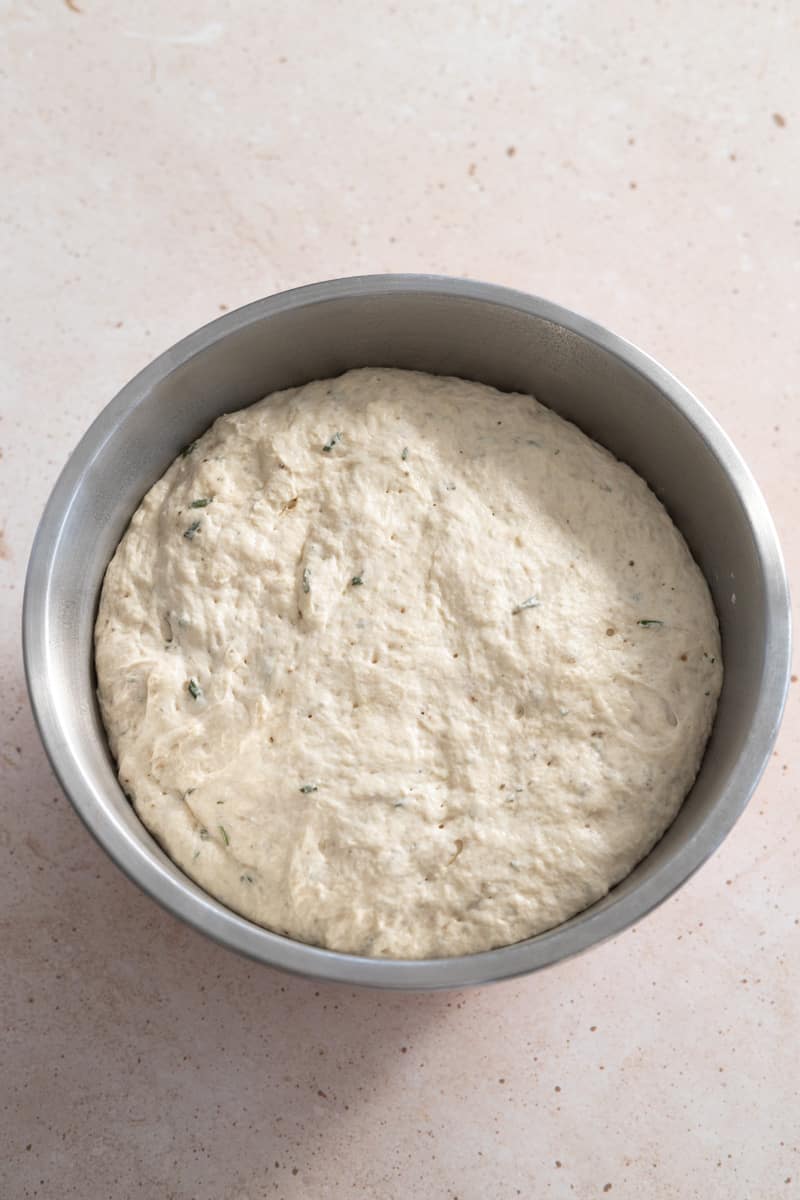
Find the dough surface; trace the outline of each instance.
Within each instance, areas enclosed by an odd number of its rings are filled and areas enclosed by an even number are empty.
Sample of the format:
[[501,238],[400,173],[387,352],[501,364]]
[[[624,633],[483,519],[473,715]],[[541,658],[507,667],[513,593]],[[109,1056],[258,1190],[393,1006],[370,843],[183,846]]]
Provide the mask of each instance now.
[[641,478],[578,430],[532,399],[461,380],[392,369],[362,369],[277,394],[218,420],[145,495],[106,572],[95,632],[98,697],[120,780],[144,823],[182,870],[232,909],[277,932],[328,948],[371,956],[422,958],[483,951],[549,929],[594,902],[631,871],[670,825],[696,775],[713,719],[722,678],[718,626],[706,582],[665,510]]

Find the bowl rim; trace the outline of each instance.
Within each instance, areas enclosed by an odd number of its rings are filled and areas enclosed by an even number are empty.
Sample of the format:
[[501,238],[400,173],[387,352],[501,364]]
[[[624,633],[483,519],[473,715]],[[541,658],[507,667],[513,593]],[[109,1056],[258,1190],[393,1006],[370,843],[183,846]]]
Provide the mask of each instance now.
[[[219,316],[164,351],[120,389],[84,433],[55,482],[32,543],[25,584],[22,619],[25,676],[36,725],[57,780],[88,829],[125,874],[168,911],[220,943],[259,962],[314,979],[389,989],[426,990],[471,986],[513,978],[552,965],[622,932],[641,919],[681,887],[719,846],[745,808],[766,766],[781,720],[789,684],[791,640],[789,587],[777,532],[761,492],[744,460],[714,418],[673,375],[637,346],[578,313],[537,296],[491,283],[427,274],[375,274],[333,279],[280,292]],[[673,404],[720,462],[750,520],[765,591],[764,667],[753,721],[741,745],[720,803],[714,805],[695,834],[633,891],[595,913],[592,908],[529,940],[473,954],[422,960],[370,958],[323,949],[268,931],[225,907],[183,875],[175,879],[161,851],[137,840],[83,773],[61,725],[49,691],[47,632],[50,594],[66,515],[87,471],[124,415],[143,401],[153,386],[188,360],[249,325],[290,310],[344,298],[422,293],[507,307],[551,322],[594,344],[646,378]]]

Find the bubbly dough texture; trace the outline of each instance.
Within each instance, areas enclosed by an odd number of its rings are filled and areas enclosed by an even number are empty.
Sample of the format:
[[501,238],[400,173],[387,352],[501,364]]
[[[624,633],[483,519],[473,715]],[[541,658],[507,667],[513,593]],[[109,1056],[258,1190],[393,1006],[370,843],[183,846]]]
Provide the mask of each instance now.
[[234,910],[271,929],[319,946],[371,956],[422,958],[486,950],[546,930],[598,900],[642,859],[673,820],[696,774],[712,724],[722,676],[717,621],[705,580],[663,507],[639,476],[578,430],[532,399],[461,380],[391,369],[363,369],[280,393],[220,419],[172,465],[145,497],[107,569],[96,627],[96,663],[102,712],[121,782],[142,820],[184,872]]

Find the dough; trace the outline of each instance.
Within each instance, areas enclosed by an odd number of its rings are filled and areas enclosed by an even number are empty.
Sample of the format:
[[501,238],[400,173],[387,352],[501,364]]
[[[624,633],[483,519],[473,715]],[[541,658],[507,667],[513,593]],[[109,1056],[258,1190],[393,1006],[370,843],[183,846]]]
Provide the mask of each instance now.
[[362,369],[277,394],[222,418],[177,458],[139,506],[106,573],[96,627],[96,664],[102,713],[121,782],[143,822],[182,870],[229,907],[266,927],[303,941],[355,954],[417,959],[487,950],[546,930],[592,904],[631,871],[671,824],[696,774],[714,716],[722,675],[717,621],[705,580],[660,502],[631,469],[538,402],[471,382],[392,369]]

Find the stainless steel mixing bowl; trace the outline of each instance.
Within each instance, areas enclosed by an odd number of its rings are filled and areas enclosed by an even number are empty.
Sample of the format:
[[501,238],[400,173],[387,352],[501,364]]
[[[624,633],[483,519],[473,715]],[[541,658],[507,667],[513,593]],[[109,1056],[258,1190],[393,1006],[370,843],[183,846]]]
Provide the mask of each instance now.
[[[790,656],[790,614],[787,584],[779,544],[767,507],[743,460],[713,419],[668,372],[629,343],[570,311],[518,292],[480,283],[424,276],[373,276],[331,281],[277,295],[221,317],[165,352],[128,384],[101,413],[76,448],[53,490],[38,531],[29,563],[24,606],[24,650],[29,691],[42,738],[60,783],[90,830],[124,872],[170,911],[226,945],[270,965],[319,978],[390,988],[425,989],[484,983],[534,971],[585,949],[635,923],[682,884],[719,845],[745,807],[767,762],[785,701]],[[630,464],[648,481],[682,531],[711,586],[720,618],[726,674],[716,722],[699,776],[677,819],[648,857],[604,899],[557,928],[518,944],[468,956],[424,961],[389,961],[330,952],[273,934],[236,915],[196,886],[169,860],[142,825],[118,785],[96,704],[92,646],[93,621],[105,568],[140,499],[180,450],[222,413],[247,405],[270,392],[366,365],[386,365],[449,374],[535,395]]]

